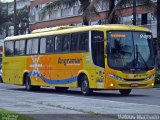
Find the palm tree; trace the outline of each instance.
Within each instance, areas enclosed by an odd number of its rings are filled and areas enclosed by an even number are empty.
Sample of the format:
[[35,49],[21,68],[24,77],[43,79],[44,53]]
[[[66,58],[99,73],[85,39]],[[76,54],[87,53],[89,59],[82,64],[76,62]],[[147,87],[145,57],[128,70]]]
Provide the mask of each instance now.
[[[83,24],[85,25],[89,25],[89,22],[92,16],[96,14],[97,15],[98,15],[97,8],[98,8],[97,6],[100,2],[100,0],[92,0],[90,3],[90,0],[58,0],[54,2],[52,2],[43,8],[42,13],[43,18],[45,14],[47,14],[52,13],[50,12],[56,8],[62,8],[60,7],[65,6],[69,8],[74,6],[75,4],[80,2],[81,6],[80,5],[79,13],[84,13],[82,14],[83,20]],[[108,16],[109,16],[109,20],[108,23],[113,23],[111,24],[117,23],[117,20],[115,16],[115,12],[120,9],[126,7],[127,4],[131,4],[135,5],[133,7],[133,19],[135,25],[136,23],[136,8],[135,10],[136,6],[136,0],[118,0],[117,4],[115,4],[116,2],[116,0],[105,0],[109,2],[109,12],[106,11]],[[151,7],[149,6],[153,6],[154,2],[153,4],[152,0],[144,0],[146,6]]]
[[[133,16],[133,24],[136,25],[136,0],[119,0],[118,2],[111,11],[110,15],[109,16],[109,23],[110,23],[114,20],[112,20],[115,15],[115,12],[123,8],[124,8],[128,7],[126,5],[128,4],[133,5],[133,14],[132,12]],[[152,8],[150,7],[155,8],[156,7],[155,3],[151,0],[143,0],[144,4],[143,6],[146,8]]]
[[[88,18],[89,20],[88,14],[90,14],[89,8],[90,10],[91,8],[94,12],[92,13],[97,13],[95,8],[93,5],[92,9],[90,6],[94,3],[90,3],[90,0],[59,0],[52,2],[48,4],[48,5],[43,8],[42,13],[42,18],[47,14],[51,13],[54,9],[59,8],[63,8],[61,7],[65,6],[69,8],[73,7],[75,4],[79,4],[80,3],[81,5],[79,9],[79,13],[83,13],[83,24],[88,25],[89,25],[89,23]],[[99,0],[95,0],[97,1]]]

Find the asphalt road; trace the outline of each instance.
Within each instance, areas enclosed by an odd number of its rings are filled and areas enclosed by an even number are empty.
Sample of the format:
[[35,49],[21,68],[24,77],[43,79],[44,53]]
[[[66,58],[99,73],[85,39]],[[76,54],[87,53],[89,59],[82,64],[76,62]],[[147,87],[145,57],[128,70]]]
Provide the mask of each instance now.
[[[41,88],[41,90],[39,91],[32,91],[36,93],[54,94],[58,94],[70,96],[76,96],[84,98],[90,98],[99,99],[115,101],[121,102],[134,103],[141,104],[156,105],[160,106],[160,88],[146,89],[138,89],[132,90],[131,94],[128,96],[121,96],[119,92],[119,91],[108,90],[100,91],[94,91],[93,95],[89,96],[85,96],[81,95],[80,89],[74,89],[72,88],[65,92],[59,92],[57,91],[53,88]],[[1,84],[0,82],[0,89],[12,90],[17,91],[25,91],[24,87],[22,86],[18,86],[6,84]]]
[[[97,91],[91,96],[85,96],[81,95],[81,93],[79,89],[70,89],[66,92],[59,92],[57,91],[53,88],[43,88],[39,91],[29,92],[26,91],[23,86],[19,86],[3,84],[0,83],[0,108],[3,108],[12,111],[24,114],[50,114],[46,117],[49,118],[49,115],[55,114],[75,114],[71,116],[73,117],[73,119],[77,118],[76,116],[74,117],[74,115],[81,115],[88,114],[94,116],[92,115],[101,114],[110,114],[107,120],[116,120],[115,116],[110,117],[111,114],[117,115],[120,114],[159,114],[159,120],[160,118],[160,88],[146,89],[133,90],[130,96],[121,96],[118,91]],[[46,116],[42,116],[41,116],[39,120],[43,120]],[[98,116],[99,117],[93,117],[95,119],[99,118],[102,120],[102,118]],[[78,118],[82,119],[85,116],[82,116]],[[60,117],[66,118],[66,116],[62,116],[60,115]],[[89,118],[88,119],[92,117],[87,116]]]

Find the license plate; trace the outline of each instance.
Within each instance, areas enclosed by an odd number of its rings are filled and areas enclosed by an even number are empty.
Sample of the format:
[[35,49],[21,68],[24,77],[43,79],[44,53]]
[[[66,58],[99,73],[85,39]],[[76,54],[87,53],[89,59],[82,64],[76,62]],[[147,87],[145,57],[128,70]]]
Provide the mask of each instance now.
[[140,85],[136,83],[134,83],[129,86],[134,87],[138,87]]

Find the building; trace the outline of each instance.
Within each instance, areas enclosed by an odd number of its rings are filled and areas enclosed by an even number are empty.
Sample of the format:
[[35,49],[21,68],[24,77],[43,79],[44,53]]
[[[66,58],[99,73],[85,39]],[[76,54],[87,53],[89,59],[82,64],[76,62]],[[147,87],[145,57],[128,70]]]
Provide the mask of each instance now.
[[[78,4],[71,8],[67,8],[65,7],[62,9],[55,9],[51,14],[47,15],[43,18],[42,17],[41,11],[44,6],[48,3],[54,0],[32,0],[31,4],[31,8],[30,17],[31,15],[30,22],[30,27],[31,31],[35,29],[43,28],[48,27],[58,26],[65,25],[82,25],[82,16],[78,13],[79,7],[80,5]],[[107,1],[106,0],[102,0],[101,5],[102,3],[102,8],[99,9],[100,15],[97,19],[97,15],[94,19],[93,23],[91,24],[96,24],[94,21],[101,19],[101,20],[105,20],[105,11],[107,11],[109,7],[109,5]]]
[[[30,30],[32,31],[36,29],[46,28],[51,27],[65,25],[75,25],[77,26],[82,25],[82,15],[79,14],[78,11],[80,5],[78,4],[71,8],[68,8],[64,7],[60,9],[56,9],[51,13],[47,15],[43,18],[42,17],[41,11],[43,7],[47,5],[50,2],[54,0],[33,0],[31,1],[30,20]],[[156,32],[156,18],[152,8],[150,8],[144,7],[144,3],[142,1],[138,0],[137,1],[137,9],[136,7],[137,15],[137,25],[146,27],[152,30],[154,34],[153,35],[155,39],[157,35]],[[92,18],[90,23],[91,25],[98,24],[102,24],[107,23],[106,12],[107,11],[109,10],[109,2],[106,0],[100,0],[99,10],[100,16],[96,16]],[[117,16],[119,16],[118,21],[119,19],[119,23],[126,24],[132,24],[132,18],[133,20],[132,11],[132,6],[128,4],[127,7],[125,7],[116,13]],[[153,1],[156,2],[156,0]]]

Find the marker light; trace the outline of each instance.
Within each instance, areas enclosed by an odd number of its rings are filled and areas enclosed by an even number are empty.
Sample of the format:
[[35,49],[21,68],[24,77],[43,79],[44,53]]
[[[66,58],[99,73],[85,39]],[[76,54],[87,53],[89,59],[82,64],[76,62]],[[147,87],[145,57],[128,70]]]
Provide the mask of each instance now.
[[110,84],[111,87],[115,86],[113,85],[115,84]]

